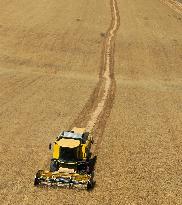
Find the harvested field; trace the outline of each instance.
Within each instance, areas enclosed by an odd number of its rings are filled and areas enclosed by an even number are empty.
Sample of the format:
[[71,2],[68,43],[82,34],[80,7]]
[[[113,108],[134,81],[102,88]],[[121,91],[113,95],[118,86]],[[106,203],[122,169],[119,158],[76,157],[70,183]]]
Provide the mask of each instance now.
[[[1,204],[94,204],[160,204],[182,204],[182,165],[182,138],[182,69],[182,22],[180,14],[168,7],[159,0],[149,1],[142,0],[128,1],[67,0],[53,1],[17,1],[0,0],[0,120],[0,162],[1,166],[0,173],[1,182],[0,189]],[[117,2],[117,9],[120,16],[120,28],[112,39],[111,56],[111,61],[112,68],[110,76],[113,82],[109,93],[104,104],[107,114],[102,116],[106,117],[107,121],[98,119],[94,128],[95,136],[100,139],[99,144],[96,148],[98,159],[96,170],[96,186],[92,192],[72,190],[40,189],[33,186],[34,173],[39,169],[48,168],[50,157],[48,146],[49,142],[53,141],[60,131],[74,125],[87,125],[92,115],[97,108],[99,100],[103,98],[103,93],[107,80],[102,75],[106,65],[103,59],[107,50],[104,46],[114,25],[113,4]],[[101,92],[97,93],[97,88],[100,84]]]
[[168,6],[176,12],[182,15],[182,1],[180,0],[161,0],[161,2],[162,2]]

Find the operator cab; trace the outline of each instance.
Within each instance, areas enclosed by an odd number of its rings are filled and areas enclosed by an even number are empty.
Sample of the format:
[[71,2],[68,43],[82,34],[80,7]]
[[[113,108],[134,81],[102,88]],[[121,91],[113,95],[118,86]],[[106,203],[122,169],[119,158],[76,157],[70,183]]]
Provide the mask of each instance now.
[[88,138],[89,134],[89,132],[80,133],[76,133],[72,130],[73,131],[64,131],[58,136],[56,140],[58,141],[62,139],[68,139],[79,140],[81,144],[85,144]]

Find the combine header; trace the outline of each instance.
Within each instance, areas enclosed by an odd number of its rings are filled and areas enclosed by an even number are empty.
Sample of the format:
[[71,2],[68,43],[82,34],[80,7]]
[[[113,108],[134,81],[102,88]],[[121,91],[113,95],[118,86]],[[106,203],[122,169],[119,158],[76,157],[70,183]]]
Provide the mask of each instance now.
[[[53,145],[53,157],[50,164],[50,171],[39,170],[35,176],[34,185],[37,186],[65,187],[70,188],[75,188],[73,187],[84,189],[92,189],[95,183],[94,179],[94,168],[96,161],[96,156],[92,158],[91,148],[91,144],[93,144],[93,139],[89,132],[86,132],[85,128],[74,128],[70,131],[63,131],[57,138]],[[52,150],[52,144],[50,144],[48,149]]]

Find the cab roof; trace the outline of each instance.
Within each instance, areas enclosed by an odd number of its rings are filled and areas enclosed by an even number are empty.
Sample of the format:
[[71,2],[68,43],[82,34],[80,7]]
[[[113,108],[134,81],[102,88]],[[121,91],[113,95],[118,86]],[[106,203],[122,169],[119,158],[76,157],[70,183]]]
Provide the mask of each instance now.
[[77,133],[82,134],[86,132],[86,128],[80,128],[74,127],[71,131],[75,133]]
[[70,131],[64,131],[58,136],[56,140],[57,142],[63,139],[72,140],[70,139],[77,141],[79,141],[79,143],[85,143],[88,138],[89,134],[89,132],[84,132],[85,130],[85,128],[74,128]]
[[72,148],[78,147],[80,145],[80,141],[72,139],[67,139],[64,138],[60,139],[58,142],[57,140],[57,144],[61,147],[65,147]]

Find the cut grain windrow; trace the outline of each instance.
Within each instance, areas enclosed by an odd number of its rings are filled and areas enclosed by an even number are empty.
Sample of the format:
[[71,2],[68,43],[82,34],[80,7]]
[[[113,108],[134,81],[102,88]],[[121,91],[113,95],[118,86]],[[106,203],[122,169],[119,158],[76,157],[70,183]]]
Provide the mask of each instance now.
[[114,56],[112,50],[113,52],[114,43],[113,43],[116,32],[119,26],[119,18],[117,4],[116,0],[111,0],[111,4],[112,18],[111,26],[107,34],[105,42],[104,53],[104,72],[102,76],[101,77],[102,83],[104,83],[104,90],[103,95],[101,99],[95,109],[91,115],[90,119],[87,124],[86,129],[89,131],[91,131],[94,127],[97,122],[100,115],[103,110],[104,107],[108,98],[110,89],[111,89],[111,83],[112,79],[111,77],[112,63]]
[[119,27],[120,23],[120,19],[119,12],[116,0],[110,0],[111,10],[111,21],[110,26],[105,35],[105,39],[104,40],[102,49],[101,62],[99,80],[94,90],[78,117],[77,116],[71,125],[70,129],[75,126],[80,127],[86,127],[87,131],[93,133],[94,140],[95,144],[92,151],[96,154],[99,149],[100,143],[102,142],[102,138],[106,123],[109,117],[113,104],[115,95],[116,85],[114,75],[114,61],[115,41],[116,33]]

